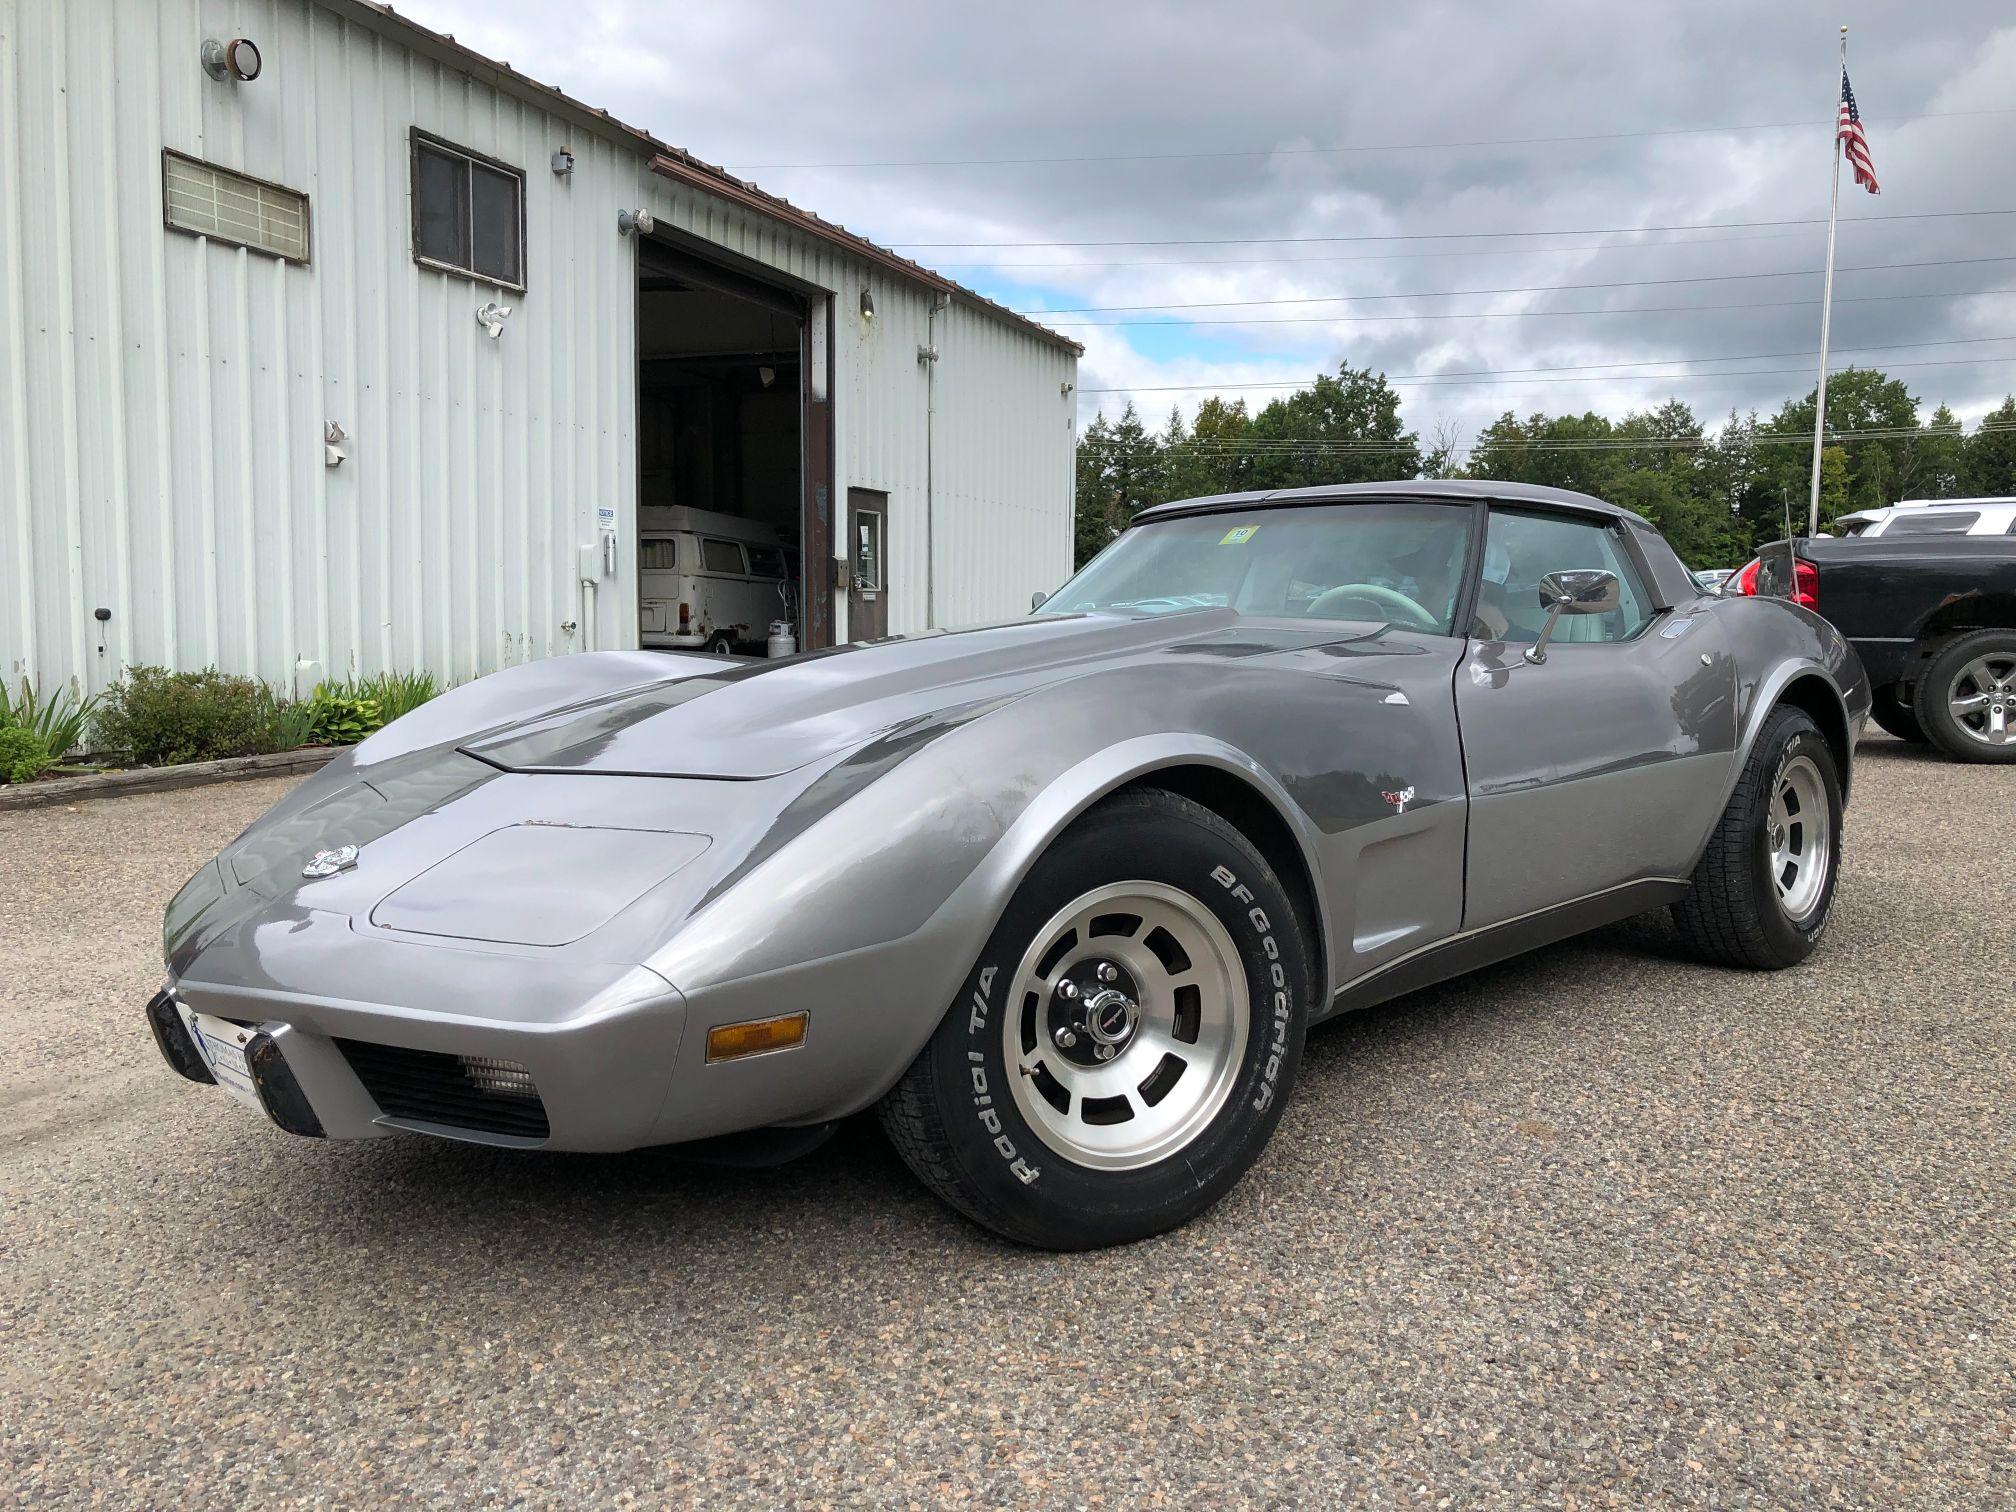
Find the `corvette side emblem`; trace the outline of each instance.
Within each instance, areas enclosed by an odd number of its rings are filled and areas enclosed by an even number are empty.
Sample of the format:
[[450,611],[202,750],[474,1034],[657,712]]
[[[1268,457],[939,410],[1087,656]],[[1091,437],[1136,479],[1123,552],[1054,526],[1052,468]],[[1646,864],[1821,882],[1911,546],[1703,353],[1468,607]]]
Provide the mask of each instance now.
[[355,867],[358,861],[359,849],[354,843],[317,851],[302,868],[302,877],[309,879],[321,879],[334,876],[343,871]]
[[1411,785],[1399,791],[1383,791],[1381,797],[1394,806],[1396,814],[1404,813],[1406,805],[1414,799],[1416,789]]

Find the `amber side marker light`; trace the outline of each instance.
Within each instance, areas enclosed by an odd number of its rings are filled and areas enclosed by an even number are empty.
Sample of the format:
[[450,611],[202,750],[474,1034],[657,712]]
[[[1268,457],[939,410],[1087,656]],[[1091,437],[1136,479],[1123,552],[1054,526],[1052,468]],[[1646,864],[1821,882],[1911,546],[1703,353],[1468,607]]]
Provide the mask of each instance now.
[[797,1048],[804,1043],[809,1014],[802,1011],[791,1015],[717,1026],[708,1032],[706,1058],[708,1064]]

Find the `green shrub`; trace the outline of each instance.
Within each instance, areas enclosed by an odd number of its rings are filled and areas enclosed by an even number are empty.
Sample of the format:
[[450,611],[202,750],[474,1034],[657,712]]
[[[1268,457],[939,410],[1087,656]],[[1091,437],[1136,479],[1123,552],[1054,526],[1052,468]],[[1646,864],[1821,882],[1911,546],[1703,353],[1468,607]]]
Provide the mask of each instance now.
[[80,700],[71,686],[61,684],[51,696],[42,697],[25,676],[19,684],[18,696],[10,698],[4,681],[0,681],[0,728],[16,726],[32,731],[38,736],[52,758],[60,758],[76,748],[82,740],[87,722],[99,700],[96,696]]
[[32,780],[51,764],[51,756],[47,746],[35,730],[18,725],[10,725],[0,729],[0,783],[22,783]]
[[91,722],[93,747],[147,765],[176,764],[258,753],[266,749],[271,692],[250,678],[224,674],[213,668],[198,672],[173,673],[159,667],[134,667],[106,690]]
[[319,743],[342,745],[359,742],[383,724],[377,701],[349,691],[345,686],[322,683],[317,686],[307,703],[311,711],[312,738]]
[[382,673],[370,678],[350,681],[344,688],[345,693],[372,701],[377,705],[381,724],[388,724],[437,696],[440,690],[432,674],[423,670],[404,673]]

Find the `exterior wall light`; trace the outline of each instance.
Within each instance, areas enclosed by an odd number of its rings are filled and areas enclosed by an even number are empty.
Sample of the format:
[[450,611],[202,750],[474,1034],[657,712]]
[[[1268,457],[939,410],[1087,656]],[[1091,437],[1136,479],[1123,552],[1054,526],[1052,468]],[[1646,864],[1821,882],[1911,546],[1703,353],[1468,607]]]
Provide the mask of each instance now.
[[226,42],[208,38],[202,44],[200,54],[203,67],[208,75],[219,82],[251,82],[261,74],[263,61],[259,48],[248,38],[237,38]]

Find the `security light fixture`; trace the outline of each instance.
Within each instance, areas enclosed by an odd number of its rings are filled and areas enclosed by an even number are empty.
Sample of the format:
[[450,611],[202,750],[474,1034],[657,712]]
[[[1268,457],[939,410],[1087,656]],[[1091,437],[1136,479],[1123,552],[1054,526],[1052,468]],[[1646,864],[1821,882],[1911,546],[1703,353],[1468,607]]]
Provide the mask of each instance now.
[[875,301],[871,292],[864,288],[859,295],[859,310],[861,319],[865,323],[872,323],[875,317],[876,311]]
[[202,65],[209,76],[218,81],[250,82],[259,76],[263,66],[263,61],[259,48],[248,38],[236,38],[227,42],[214,39],[205,39],[200,50]]
[[649,236],[655,229],[655,217],[647,210],[641,208],[636,210],[619,210],[617,221],[619,233],[625,235]]
[[551,155],[551,168],[554,175],[565,176],[572,174],[575,164],[575,157],[567,147],[562,146]]

